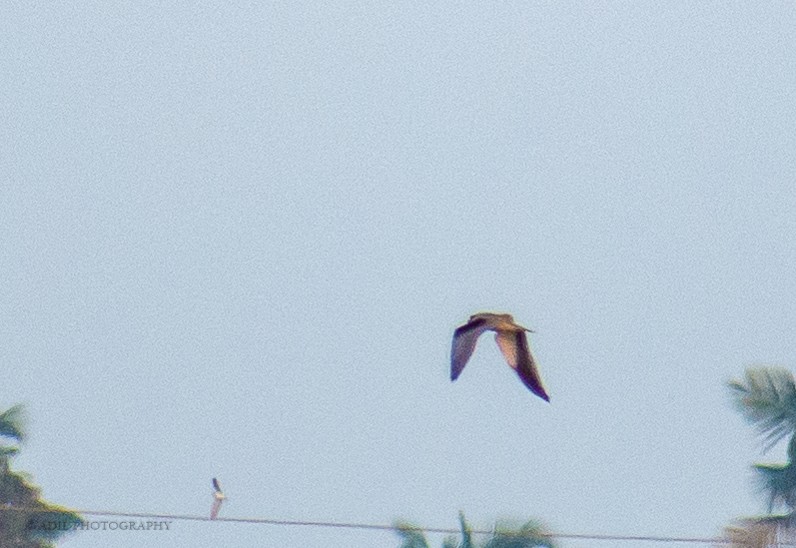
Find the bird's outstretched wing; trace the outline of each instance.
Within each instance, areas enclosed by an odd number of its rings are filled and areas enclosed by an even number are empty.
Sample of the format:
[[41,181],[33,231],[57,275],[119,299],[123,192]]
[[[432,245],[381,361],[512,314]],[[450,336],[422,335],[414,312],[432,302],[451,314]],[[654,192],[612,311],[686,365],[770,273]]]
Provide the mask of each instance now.
[[546,392],[542,383],[537,367],[531,354],[527,340],[526,333],[523,331],[509,332],[505,331],[496,334],[496,341],[508,364],[515,370],[525,386],[535,394],[546,401],[549,401],[549,397]]
[[218,478],[212,478],[212,483],[213,487],[216,492],[220,492],[222,491],[220,487],[220,485],[217,479]]
[[462,371],[473,352],[478,338],[487,328],[487,321],[482,318],[478,318],[467,323],[457,328],[454,333],[451,352],[451,381],[456,380]]
[[223,499],[215,499],[213,503],[213,505],[211,509],[210,518],[211,519],[213,520],[217,518],[220,508],[223,502]]

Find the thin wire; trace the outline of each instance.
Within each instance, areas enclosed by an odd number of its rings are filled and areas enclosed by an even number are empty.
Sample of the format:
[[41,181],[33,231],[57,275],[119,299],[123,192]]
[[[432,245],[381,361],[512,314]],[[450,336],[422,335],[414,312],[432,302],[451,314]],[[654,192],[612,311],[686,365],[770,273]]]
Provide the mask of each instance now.
[[[212,520],[209,516],[106,511],[98,510],[73,510],[68,510],[80,515],[114,517],[124,517],[181,521],[212,521],[232,523],[243,523],[282,526],[313,527],[348,529],[389,531],[394,532],[400,529],[394,525],[374,524],[351,522],[337,522],[286,520],[263,518],[227,518],[218,517]],[[555,533],[543,533],[539,535],[550,538],[567,539],[617,541],[640,541],[668,543],[711,544],[731,544],[731,540],[724,538],[660,536],[642,535]],[[460,529],[433,527],[426,527],[406,525],[399,528],[403,530],[431,533],[452,534],[460,533]],[[0,510],[40,512],[47,510],[40,508],[26,508],[0,505]],[[485,530],[471,529],[472,534],[493,534],[495,530]],[[794,546],[781,544],[779,546]]]

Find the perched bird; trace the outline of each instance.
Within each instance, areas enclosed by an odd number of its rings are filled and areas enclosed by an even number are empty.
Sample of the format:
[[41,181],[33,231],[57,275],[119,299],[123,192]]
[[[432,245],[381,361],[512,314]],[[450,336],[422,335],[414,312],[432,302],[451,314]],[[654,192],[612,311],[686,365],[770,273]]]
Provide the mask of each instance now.
[[213,505],[211,509],[210,519],[216,519],[218,515],[221,506],[223,502],[226,498],[226,496],[221,489],[218,481],[216,478],[212,478],[212,484],[214,489],[213,496],[214,498]]
[[455,381],[461,373],[474,350],[478,337],[485,331],[490,330],[496,332],[495,339],[509,366],[513,368],[527,388],[545,401],[549,401],[549,397],[544,388],[535,363],[530,351],[525,331],[534,332],[515,323],[511,314],[484,313],[473,314],[467,323],[457,328],[454,333],[451,354],[451,380]]

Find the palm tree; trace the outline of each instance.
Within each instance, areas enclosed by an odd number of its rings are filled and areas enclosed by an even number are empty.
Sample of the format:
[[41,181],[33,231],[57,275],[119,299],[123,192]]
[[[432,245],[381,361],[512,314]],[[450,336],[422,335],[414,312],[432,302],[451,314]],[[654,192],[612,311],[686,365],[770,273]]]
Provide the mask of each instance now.
[[20,404],[0,413],[0,438],[5,443],[0,443],[0,546],[20,548],[51,548],[55,546],[54,541],[83,523],[79,515],[67,509],[42,500],[40,489],[34,485],[28,473],[11,471],[10,460],[20,450],[19,444],[25,440],[24,417],[24,409]]
[[[764,451],[768,450],[779,442],[789,437],[786,463],[772,464],[754,464],[760,488],[766,494],[768,501],[768,515],[752,518],[743,518],[734,525],[725,529],[725,537],[731,541],[731,546],[766,547],[796,540],[796,460],[796,382],[792,373],[785,369],[776,367],[747,368],[743,380],[733,380],[729,384],[736,406],[746,419],[757,427],[764,440]],[[771,514],[777,508],[784,508],[787,513],[779,515]]]
[[[479,546],[481,548],[557,548],[551,536],[539,522],[530,521],[518,527],[505,523],[496,525],[489,539]],[[407,523],[400,522],[395,525],[396,532],[403,541],[399,548],[430,548],[422,529]],[[472,529],[465,520],[464,515],[460,511],[459,516],[461,536],[460,542],[454,537],[448,537],[443,542],[442,548],[479,548],[472,539],[473,535]]]
[[761,487],[768,496],[770,514],[776,506],[784,506],[791,512],[796,510],[796,435],[796,382],[790,371],[777,367],[750,368],[746,372],[744,381],[732,380],[729,385],[738,408],[750,422],[756,425],[765,441],[765,451],[790,435],[788,447],[788,462],[783,464],[754,464]]
[[787,436],[796,433],[796,382],[791,371],[778,367],[747,368],[744,381],[732,380],[729,385],[739,409],[749,421],[756,425],[766,439],[766,450]]

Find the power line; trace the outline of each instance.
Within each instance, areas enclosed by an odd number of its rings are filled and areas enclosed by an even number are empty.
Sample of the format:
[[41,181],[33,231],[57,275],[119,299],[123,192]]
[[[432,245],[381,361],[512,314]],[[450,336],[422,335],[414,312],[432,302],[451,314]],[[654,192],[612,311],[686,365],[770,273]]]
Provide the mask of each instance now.
[[[181,521],[211,521],[231,523],[241,523],[293,527],[311,527],[345,529],[386,531],[395,532],[400,528],[395,525],[349,522],[287,520],[268,518],[241,518],[219,517],[212,519],[207,516],[194,515],[107,511],[101,510],[70,510],[75,513],[88,516],[119,517]],[[542,533],[541,536],[557,539],[586,540],[619,541],[625,542],[636,541],[689,544],[731,544],[729,539],[718,537],[681,537],[671,536],[567,533]],[[459,528],[428,527],[409,525],[402,525],[400,529],[425,533],[456,534],[461,532]],[[0,511],[39,512],[47,512],[42,508],[28,508],[0,505]],[[494,534],[494,530],[471,529],[472,534]],[[778,544],[778,546],[795,546],[792,544]]]

